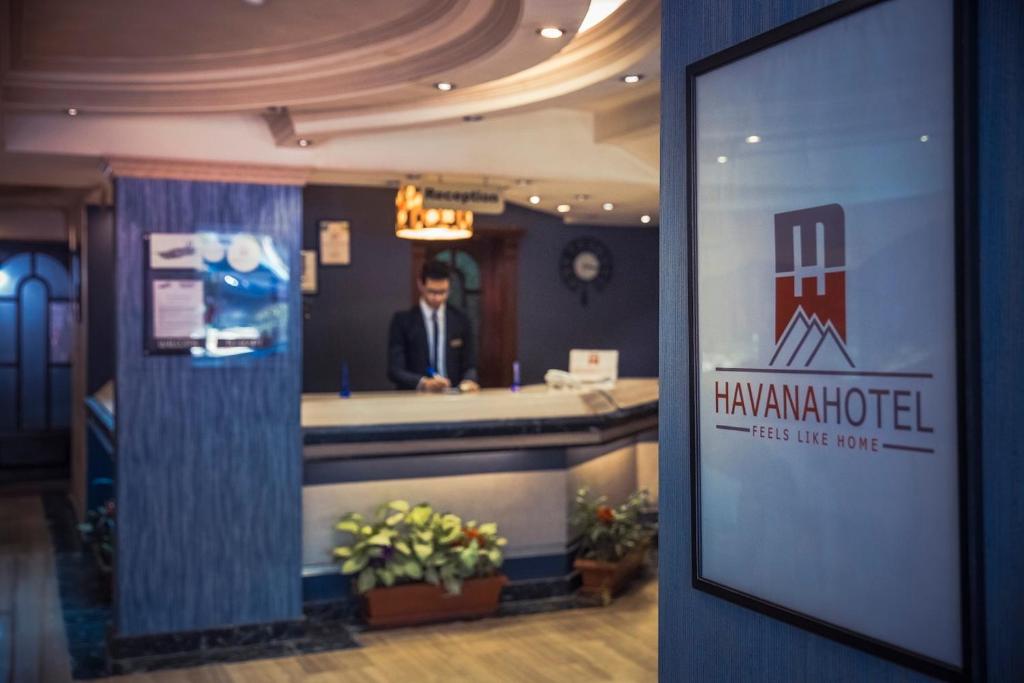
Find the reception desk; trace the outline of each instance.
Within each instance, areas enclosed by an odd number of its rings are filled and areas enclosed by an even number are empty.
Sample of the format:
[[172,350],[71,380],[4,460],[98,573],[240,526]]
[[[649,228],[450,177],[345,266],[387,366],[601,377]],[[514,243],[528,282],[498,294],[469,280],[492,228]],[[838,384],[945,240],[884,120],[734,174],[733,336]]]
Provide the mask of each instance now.
[[[349,581],[339,575],[331,553],[339,539],[333,525],[344,512],[357,511],[370,515],[383,502],[399,498],[459,514],[462,518],[497,522],[501,534],[507,538],[506,571],[512,581],[563,580],[571,571],[571,535],[568,525],[568,512],[574,491],[584,484],[618,502],[638,488],[647,488],[657,502],[657,423],[658,387],[656,379],[621,379],[610,389],[557,390],[530,385],[517,392],[490,388],[474,394],[419,394],[411,392],[358,393],[346,399],[332,394],[302,395],[303,467],[303,561],[304,591],[307,601],[345,598]],[[92,427],[115,451],[113,391],[104,391],[89,399]]]

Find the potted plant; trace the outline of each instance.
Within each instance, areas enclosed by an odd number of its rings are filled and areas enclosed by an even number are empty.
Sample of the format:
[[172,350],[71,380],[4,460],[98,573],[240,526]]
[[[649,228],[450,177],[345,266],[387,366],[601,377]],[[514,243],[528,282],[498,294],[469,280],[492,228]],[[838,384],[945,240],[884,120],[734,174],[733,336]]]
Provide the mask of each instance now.
[[643,566],[650,541],[654,534],[654,526],[643,521],[641,514],[648,504],[649,496],[645,490],[635,492],[622,504],[617,507],[608,506],[607,496],[592,498],[587,487],[577,490],[570,518],[571,529],[579,536],[579,547],[574,565],[582,576],[581,594],[600,596],[604,605],[608,603]]
[[348,513],[336,525],[336,529],[348,535],[350,541],[335,548],[334,554],[342,563],[342,574],[354,576],[356,591],[364,597],[367,622],[374,627],[398,626],[452,619],[483,617],[494,613],[506,578],[498,572],[503,560],[503,549],[507,541],[497,535],[497,524],[491,523],[477,525],[475,521],[464,522],[457,515],[439,513],[426,503],[413,506],[402,500],[394,500],[379,507],[372,521],[357,513]]
[[114,535],[116,523],[116,506],[114,501],[111,499],[95,509],[88,511],[87,516],[88,521],[79,525],[79,529],[85,542],[90,545],[97,564],[101,572],[105,575],[111,574],[113,565],[114,541]]

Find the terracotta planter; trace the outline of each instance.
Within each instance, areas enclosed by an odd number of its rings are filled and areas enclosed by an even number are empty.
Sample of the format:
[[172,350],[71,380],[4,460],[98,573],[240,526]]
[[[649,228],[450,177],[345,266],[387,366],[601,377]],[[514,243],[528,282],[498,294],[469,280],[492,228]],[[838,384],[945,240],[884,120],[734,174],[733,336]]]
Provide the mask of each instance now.
[[416,583],[373,589],[365,594],[366,620],[371,627],[392,627],[459,619],[480,618],[494,614],[497,609],[501,590],[508,579],[501,574],[490,577],[465,580],[461,595],[452,595],[444,592],[444,588],[427,583]]
[[613,596],[620,592],[632,577],[639,572],[645,562],[649,541],[645,541],[617,562],[608,562],[596,560],[577,558],[574,562],[574,568],[580,572],[582,581],[580,593],[584,595],[600,596],[604,605],[609,604]]

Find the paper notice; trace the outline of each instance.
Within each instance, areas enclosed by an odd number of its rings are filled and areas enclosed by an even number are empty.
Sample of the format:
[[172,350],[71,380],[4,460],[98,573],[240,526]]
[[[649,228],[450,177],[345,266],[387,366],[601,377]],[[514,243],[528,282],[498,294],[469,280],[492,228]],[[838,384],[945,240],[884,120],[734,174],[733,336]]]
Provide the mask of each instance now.
[[200,338],[204,336],[205,315],[204,292],[203,282],[199,280],[154,280],[152,284],[153,288],[153,335],[156,340],[165,339],[179,339]]

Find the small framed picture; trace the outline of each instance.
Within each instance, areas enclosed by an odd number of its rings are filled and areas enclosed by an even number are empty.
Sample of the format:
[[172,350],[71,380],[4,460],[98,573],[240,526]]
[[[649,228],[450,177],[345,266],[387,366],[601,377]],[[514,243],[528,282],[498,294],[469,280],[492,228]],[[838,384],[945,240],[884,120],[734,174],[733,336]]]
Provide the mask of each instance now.
[[301,250],[302,262],[301,285],[301,292],[304,294],[316,294],[318,290],[317,275],[317,252],[314,250]]
[[320,221],[320,264],[325,265],[349,265],[351,261],[350,242],[350,227],[348,221]]

